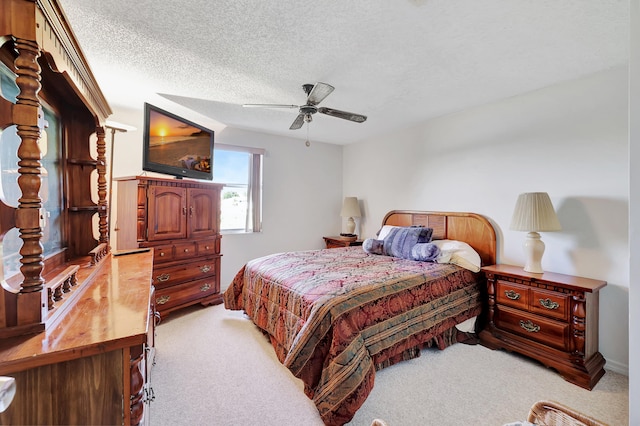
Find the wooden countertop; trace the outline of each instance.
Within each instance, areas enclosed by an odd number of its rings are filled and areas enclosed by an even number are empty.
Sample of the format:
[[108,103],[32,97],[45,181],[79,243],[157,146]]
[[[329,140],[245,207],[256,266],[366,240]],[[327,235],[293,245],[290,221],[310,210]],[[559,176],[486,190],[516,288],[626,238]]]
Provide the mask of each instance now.
[[75,303],[56,324],[41,333],[0,340],[0,376],[40,366],[89,356],[145,342],[150,323],[153,319],[149,314],[151,290],[153,251],[145,252],[117,256],[109,255],[99,266],[92,281],[82,291]]

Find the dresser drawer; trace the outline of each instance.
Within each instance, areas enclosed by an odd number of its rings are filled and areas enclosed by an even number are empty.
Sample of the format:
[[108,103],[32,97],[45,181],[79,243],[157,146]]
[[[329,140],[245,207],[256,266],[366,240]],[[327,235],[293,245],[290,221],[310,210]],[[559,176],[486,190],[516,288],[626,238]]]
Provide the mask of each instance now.
[[174,245],[174,259],[178,260],[179,259],[191,259],[197,255],[196,247],[196,243],[192,242],[187,243],[180,243]]
[[173,249],[173,245],[163,245],[161,246],[155,246],[151,248],[154,250],[154,264],[165,263],[174,260]]
[[216,271],[214,259],[208,258],[206,259],[200,259],[194,262],[187,263],[168,267],[160,267],[154,268],[153,275],[153,285],[158,289],[164,288],[184,281],[203,278],[216,275]]
[[216,293],[219,291],[216,287],[214,276],[198,280],[192,281],[158,290],[157,289],[155,300],[157,310],[161,312],[172,308]]
[[532,289],[531,294],[531,312],[554,318],[565,321],[569,321],[570,297],[564,294],[535,289]]
[[199,241],[195,244],[197,244],[197,251],[199,256],[215,255],[220,253],[220,239],[212,239],[210,240]]
[[520,309],[527,310],[529,306],[529,287],[511,282],[502,280],[497,280],[496,285],[496,302],[502,304]]
[[494,318],[495,324],[497,328],[517,334],[531,340],[565,351],[570,349],[567,345],[569,334],[569,324],[563,323],[504,306],[498,306],[495,313]]

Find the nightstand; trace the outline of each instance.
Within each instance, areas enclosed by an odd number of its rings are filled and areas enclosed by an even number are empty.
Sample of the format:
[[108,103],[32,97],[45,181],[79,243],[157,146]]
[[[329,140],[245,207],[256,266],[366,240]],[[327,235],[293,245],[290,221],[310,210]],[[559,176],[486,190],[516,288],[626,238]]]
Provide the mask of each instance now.
[[501,348],[528,356],[559,372],[566,380],[587,389],[592,389],[605,372],[605,360],[598,350],[598,330],[599,292],[607,283],[603,281],[548,272],[537,274],[525,272],[521,267],[506,265],[494,265],[481,268],[487,279],[488,307],[488,323],[480,335],[480,343],[492,349]]
[[354,246],[361,246],[363,242],[362,240],[357,240],[357,237],[330,236],[332,237],[322,237],[325,241],[326,247],[327,249]]

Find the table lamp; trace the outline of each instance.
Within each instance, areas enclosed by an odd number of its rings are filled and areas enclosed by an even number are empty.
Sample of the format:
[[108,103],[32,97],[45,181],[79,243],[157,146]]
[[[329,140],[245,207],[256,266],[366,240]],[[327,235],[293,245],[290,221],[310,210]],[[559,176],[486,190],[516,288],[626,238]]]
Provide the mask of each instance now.
[[347,236],[355,236],[354,233],[356,224],[353,218],[361,216],[361,212],[359,206],[357,197],[345,197],[340,215],[343,217],[347,217],[346,233],[340,235]]
[[554,231],[559,231],[561,227],[552,203],[547,193],[543,192],[521,193],[518,198],[511,222],[510,229],[518,231],[526,231],[527,235],[523,245],[526,258],[526,263],[524,267],[524,271],[534,273],[543,273],[541,261],[545,248],[545,246],[541,239],[539,232]]

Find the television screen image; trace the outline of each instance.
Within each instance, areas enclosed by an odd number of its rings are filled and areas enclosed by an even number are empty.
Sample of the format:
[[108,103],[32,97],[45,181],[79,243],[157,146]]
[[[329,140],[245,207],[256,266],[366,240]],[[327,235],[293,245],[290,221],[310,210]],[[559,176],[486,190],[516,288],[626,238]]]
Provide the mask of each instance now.
[[188,177],[212,180],[213,131],[205,128],[173,114],[145,103],[145,135],[143,155],[144,159],[143,170],[169,174],[178,177]]

